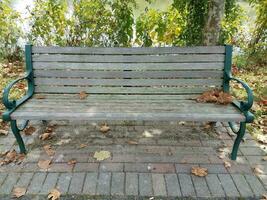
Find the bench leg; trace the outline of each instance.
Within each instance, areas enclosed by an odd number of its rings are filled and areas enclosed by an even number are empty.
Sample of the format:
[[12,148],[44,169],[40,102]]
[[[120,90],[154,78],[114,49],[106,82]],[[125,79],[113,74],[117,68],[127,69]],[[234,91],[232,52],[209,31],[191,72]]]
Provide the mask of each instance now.
[[19,129],[17,125],[17,121],[16,120],[12,120],[11,123],[11,129],[15,137],[20,149],[20,153],[22,153],[26,154],[26,150],[25,145],[22,138],[20,134],[20,131],[24,129],[27,125],[28,121],[27,120],[25,124],[24,124],[22,129]]
[[231,160],[236,160],[237,156],[238,149],[243,137],[245,133],[246,128],[246,124],[245,122],[241,122],[240,125],[240,127],[237,133],[236,132],[237,136],[235,140],[231,155]]

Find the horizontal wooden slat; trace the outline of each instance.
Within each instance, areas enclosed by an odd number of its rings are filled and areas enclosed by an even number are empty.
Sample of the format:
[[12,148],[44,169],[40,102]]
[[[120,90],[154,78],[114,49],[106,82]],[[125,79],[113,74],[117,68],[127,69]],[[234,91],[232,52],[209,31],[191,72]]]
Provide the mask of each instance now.
[[148,87],[90,87],[60,86],[36,86],[35,88],[35,92],[38,93],[57,93],[61,94],[68,93],[78,93],[82,91],[84,91],[90,94],[199,94],[212,88],[213,87],[195,87],[191,88],[187,87],[160,87],[156,88]]
[[65,69],[82,70],[111,70],[109,71],[116,70],[223,70],[224,68],[224,62],[220,62],[202,63],[199,62],[195,63],[140,63],[71,63],[49,62],[33,62],[33,68],[36,69],[62,69],[67,70]]
[[63,77],[61,78],[67,77],[80,78],[78,77],[85,78],[182,78],[189,77],[198,78],[207,77],[218,78],[222,78],[223,76],[223,71],[89,71],[59,70],[34,70],[34,77]]
[[191,53],[212,54],[217,54],[226,52],[225,51],[225,46],[209,46],[187,47],[167,47],[145,48],[113,48],[115,47],[109,48],[99,48],[77,47],[37,47],[33,46],[32,51],[34,53],[38,53],[59,54],[97,54],[101,55],[118,54],[128,55],[137,54],[158,54]]
[[71,112],[67,113],[61,112],[63,113],[45,112],[19,112],[15,112],[10,115],[12,119],[36,120],[40,119],[43,120],[81,120],[102,121],[125,120],[133,120],[137,121],[141,120],[152,121],[174,121],[178,120],[187,121],[217,121],[230,122],[228,121],[237,122],[244,121],[245,117],[240,114],[223,114],[191,113],[168,113],[170,112],[165,113],[161,112],[162,113],[145,113],[147,112],[141,113],[87,113]]
[[125,55],[70,55],[60,55],[54,54],[50,55],[42,54],[40,55],[33,55],[32,58],[33,61],[46,62],[71,62],[88,63],[86,62],[93,63],[97,62],[96,63],[100,62],[105,63],[180,63],[187,62],[191,63],[200,62],[220,62],[224,61],[224,57],[226,57],[222,54],[207,54],[201,55],[203,54],[181,55],[166,55],[162,56],[152,55],[149,56],[145,55],[135,55],[131,56]]
[[71,78],[35,78],[35,81],[34,79],[36,85],[64,85],[91,86],[164,86],[184,86],[207,85],[222,86],[223,81],[221,80],[223,79],[91,79]]

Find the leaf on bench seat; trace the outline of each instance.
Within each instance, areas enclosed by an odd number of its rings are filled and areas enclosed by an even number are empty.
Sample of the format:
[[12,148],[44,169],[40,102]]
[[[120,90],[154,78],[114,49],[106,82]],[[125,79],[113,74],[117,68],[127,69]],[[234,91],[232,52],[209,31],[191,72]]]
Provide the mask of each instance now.
[[45,96],[43,95],[35,95],[35,98],[38,99],[45,99]]
[[233,97],[228,93],[223,92],[222,90],[215,89],[213,90],[207,91],[205,92],[196,99],[197,102],[204,103],[213,103],[224,104],[228,104],[232,102],[233,101]]
[[86,99],[86,97],[89,95],[85,92],[87,91],[82,91],[79,93],[79,97],[81,100]]

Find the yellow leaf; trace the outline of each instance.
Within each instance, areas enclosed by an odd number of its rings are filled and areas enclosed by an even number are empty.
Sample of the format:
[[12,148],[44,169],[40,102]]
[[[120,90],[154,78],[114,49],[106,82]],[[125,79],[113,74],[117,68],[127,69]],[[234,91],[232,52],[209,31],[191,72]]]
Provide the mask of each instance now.
[[12,190],[14,191],[12,192],[14,197],[19,198],[25,195],[26,191],[26,188],[20,187],[16,187]]
[[191,169],[191,173],[197,176],[202,177],[206,176],[208,173],[208,172],[207,168],[203,168],[195,166],[194,165]]
[[59,190],[57,189],[52,189],[48,195],[48,199],[51,200],[58,200],[59,199],[61,194]]
[[97,151],[95,152],[93,157],[98,161],[101,161],[107,159],[111,157],[111,153],[108,151]]
[[51,160],[40,160],[38,163],[38,167],[42,169],[46,169],[50,168],[51,164]]
[[100,131],[103,133],[107,133],[110,129],[110,127],[106,124],[105,124],[100,127]]

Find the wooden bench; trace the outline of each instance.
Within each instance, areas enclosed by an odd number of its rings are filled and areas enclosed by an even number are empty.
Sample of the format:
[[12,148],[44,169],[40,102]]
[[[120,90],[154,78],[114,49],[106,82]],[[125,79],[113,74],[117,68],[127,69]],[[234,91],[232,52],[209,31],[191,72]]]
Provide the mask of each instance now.
[[[27,152],[19,132],[26,127],[28,120],[82,120],[103,121],[116,120],[189,121],[214,121],[229,122],[230,126],[237,135],[231,155],[232,160],[236,159],[238,147],[245,132],[246,123],[252,122],[254,117],[249,111],[253,103],[252,91],[244,82],[232,77],[231,72],[232,46],[187,47],[183,48],[174,47],[158,48],[89,48],[67,47],[36,47],[27,44],[25,48],[26,62],[26,76],[13,82],[4,89],[3,102],[7,109],[3,115],[3,119],[11,122],[11,128],[16,138],[22,153]],[[197,103],[195,98],[205,91],[216,88],[229,92],[229,84],[231,80],[241,83],[248,94],[247,101],[235,102],[229,105],[221,105],[209,103]],[[28,90],[26,96],[19,100],[8,100],[9,93],[14,84],[23,79],[28,80]],[[89,94],[85,99],[80,99],[79,94],[82,90]],[[22,127],[18,127],[17,120],[26,120]],[[240,127],[237,131],[232,122],[240,122]]]

